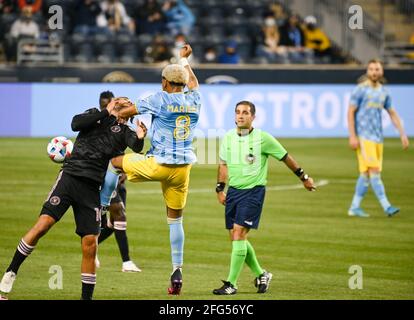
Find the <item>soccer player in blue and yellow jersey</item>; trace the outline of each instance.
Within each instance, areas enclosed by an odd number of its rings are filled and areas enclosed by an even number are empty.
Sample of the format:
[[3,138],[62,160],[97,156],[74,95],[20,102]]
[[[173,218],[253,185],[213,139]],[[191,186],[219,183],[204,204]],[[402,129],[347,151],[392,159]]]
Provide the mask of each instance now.
[[[200,94],[198,90],[198,81],[186,59],[192,52],[190,45],[185,45],[181,50],[181,57],[180,64],[167,65],[162,72],[162,91],[123,109],[119,112],[118,117],[124,119],[137,114],[148,114],[152,115],[151,138],[151,147],[143,160],[140,154],[133,153],[114,158],[112,162],[113,168],[108,169],[101,195],[101,203],[104,207],[109,204],[110,196],[116,185],[118,169],[122,170],[127,176],[128,180],[133,182],[156,181],[161,181],[162,190],[167,209],[167,219],[170,230],[170,237],[173,271],[171,275],[171,285],[168,290],[169,294],[179,295],[182,285],[182,274],[184,239],[184,232],[182,222],[182,215],[186,202],[188,191],[190,171],[196,157],[192,149],[192,142],[196,125],[198,121],[201,104]],[[186,85],[190,91],[183,92]]]
[[386,215],[392,216],[399,212],[399,208],[392,206],[387,198],[381,178],[383,151],[382,112],[384,108],[390,116],[392,122],[399,132],[403,149],[407,149],[409,145],[409,141],[404,131],[400,118],[395,110],[392,106],[390,95],[383,85],[383,65],[381,61],[374,59],[369,62],[365,78],[354,90],[351,97],[348,113],[349,143],[351,148],[356,151],[359,165],[360,176],[357,181],[354,196],[348,213],[350,216],[369,217],[360,206],[362,200],[368,190],[370,184]]

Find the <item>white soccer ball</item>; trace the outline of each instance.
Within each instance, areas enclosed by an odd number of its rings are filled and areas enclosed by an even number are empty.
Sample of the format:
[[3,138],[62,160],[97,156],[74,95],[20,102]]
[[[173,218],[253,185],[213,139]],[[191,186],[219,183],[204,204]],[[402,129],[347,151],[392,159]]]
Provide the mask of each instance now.
[[58,163],[62,163],[65,159],[65,158],[70,157],[71,154],[73,149],[73,145],[72,141],[67,138],[62,136],[57,136],[59,137],[55,137],[48,143],[47,148],[47,152],[50,159],[54,162]]

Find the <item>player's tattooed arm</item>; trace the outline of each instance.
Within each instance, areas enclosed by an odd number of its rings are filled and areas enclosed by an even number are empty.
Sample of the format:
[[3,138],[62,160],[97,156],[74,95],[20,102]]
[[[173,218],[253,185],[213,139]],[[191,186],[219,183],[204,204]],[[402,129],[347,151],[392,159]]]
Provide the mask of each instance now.
[[189,81],[187,85],[187,86],[190,90],[194,90],[198,88],[199,86],[198,80],[193,71],[187,60],[187,59],[192,53],[192,49],[190,45],[186,43],[180,51],[180,55],[182,60],[180,60],[180,64],[184,66],[184,68],[188,71],[189,75]]

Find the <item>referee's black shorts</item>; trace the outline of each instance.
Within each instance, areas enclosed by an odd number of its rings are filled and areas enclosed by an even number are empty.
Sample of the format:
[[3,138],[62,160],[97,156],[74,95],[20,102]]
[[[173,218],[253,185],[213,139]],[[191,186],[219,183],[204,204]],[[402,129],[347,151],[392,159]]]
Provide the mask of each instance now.
[[48,215],[58,221],[62,218],[70,206],[72,206],[76,225],[76,233],[82,237],[86,235],[98,235],[100,231],[101,212],[100,207],[100,184],[92,180],[86,178],[74,176],[61,171],[58,176],[56,181],[43,205],[40,215]]
[[265,186],[255,186],[254,188],[248,189],[238,189],[231,187],[229,187],[226,197],[225,216],[225,223],[226,229],[233,229],[233,225],[236,224],[243,226],[249,229],[257,229],[259,225],[265,194]]

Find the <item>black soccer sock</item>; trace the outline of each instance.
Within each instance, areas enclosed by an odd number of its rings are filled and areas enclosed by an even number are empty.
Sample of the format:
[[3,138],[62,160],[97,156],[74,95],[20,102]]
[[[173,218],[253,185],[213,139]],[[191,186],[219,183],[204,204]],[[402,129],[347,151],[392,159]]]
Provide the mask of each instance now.
[[13,271],[16,275],[21,265],[24,261],[31,253],[34,250],[35,246],[31,246],[25,243],[26,242],[22,239],[21,239],[10,264],[6,271],[6,272]]
[[126,221],[115,221],[114,223],[115,235],[118,245],[123,262],[130,261],[129,252],[129,248],[127,236],[126,231]]
[[92,300],[94,289],[96,282],[96,275],[94,274],[83,273],[81,274],[82,284],[82,293],[81,300]]
[[100,234],[98,238],[98,244],[102,242],[108,238],[110,236],[111,236],[114,231],[114,229],[107,226],[102,229],[101,230]]

